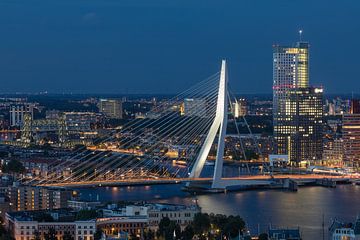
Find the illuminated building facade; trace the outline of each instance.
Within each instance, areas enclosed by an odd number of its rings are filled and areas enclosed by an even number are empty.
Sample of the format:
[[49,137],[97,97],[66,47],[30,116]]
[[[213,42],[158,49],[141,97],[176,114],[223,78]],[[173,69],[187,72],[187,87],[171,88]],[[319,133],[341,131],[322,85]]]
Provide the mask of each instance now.
[[351,107],[351,113],[343,115],[343,121],[342,132],[344,143],[344,160],[348,165],[355,166],[359,166],[360,160],[360,110],[358,107],[359,101],[353,100]]
[[31,119],[33,119],[33,115],[34,105],[32,104],[24,104],[20,105],[14,105],[10,106],[10,125],[13,126],[22,126],[24,122],[24,118],[25,114],[29,114],[31,115]]
[[326,165],[331,166],[342,166],[344,154],[344,143],[342,138],[338,138],[340,139],[332,139],[327,141],[323,146],[323,160]]
[[233,104],[233,111],[234,117],[239,118],[237,117],[242,117],[246,115],[247,115],[247,104],[245,99],[244,98],[240,98],[242,99],[239,99],[235,102]]
[[100,99],[100,101],[98,105],[99,109],[99,111],[105,115],[106,117],[116,119],[122,119],[123,115],[122,108],[122,103],[120,100],[114,99]]
[[308,87],[290,91],[290,97],[288,103],[287,112],[291,119],[290,122],[291,131],[288,137],[288,153],[291,161],[301,162],[302,161],[314,161],[322,159],[323,141],[322,130],[323,132],[323,89],[321,88]]
[[16,187],[12,187],[8,189],[8,196],[10,203],[10,207],[12,211],[38,210],[45,209],[52,209],[67,208],[67,201],[72,197],[72,191],[68,190],[60,189],[54,189],[37,187],[27,186],[20,186]]
[[204,109],[207,109],[207,103],[205,99],[199,98],[187,98],[185,99],[184,100],[184,104],[183,111],[185,116],[192,116],[203,117],[204,115]]
[[273,46],[273,117],[275,145],[275,150],[277,154],[288,154],[291,161],[298,163],[302,161],[311,161],[321,159],[322,151],[322,128],[323,106],[323,89],[317,88],[309,87],[309,44],[304,42],[298,42],[295,47]]

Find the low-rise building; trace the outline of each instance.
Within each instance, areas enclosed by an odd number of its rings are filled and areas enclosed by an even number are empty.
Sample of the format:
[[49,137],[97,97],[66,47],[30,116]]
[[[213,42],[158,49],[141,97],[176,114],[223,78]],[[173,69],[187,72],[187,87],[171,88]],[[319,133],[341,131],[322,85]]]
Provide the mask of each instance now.
[[125,217],[110,217],[98,218],[96,223],[97,227],[98,228],[102,230],[106,235],[116,235],[119,233],[123,233],[125,232],[131,235],[134,235],[138,237],[143,237],[144,230],[148,228],[148,218],[145,216],[133,216],[127,217],[123,216]]
[[5,222],[8,229],[15,240],[29,240],[34,239],[36,234],[39,234],[42,239],[44,238],[45,234],[49,233],[50,229],[53,229],[58,240],[62,239],[65,234],[69,234],[76,240],[93,240],[96,229],[96,220],[75,221],[75,214],[64,209],[49,212],[43,211],[24,211],[7,213]]
[[148,226],[151,230],[156,231],[160,222],[164,217],[168,217],[172,221],[178,223],[183,230],[188,224],[189,224],[193,221],[195,214],[200,213],[200,208],[195,205],[188,205],[190,206],[182,205],[167,204],[153,203],[148,203],[141,205],[129,205],[118,208],[111,206],[107,208],[101,210],[104,217],[108,218],[117,217],[123,217],[135,219],[146,219]]
[[269,231],[269,239],[272,240],[301,240],[300,228],[270,228]]
[[200,212],[200,208],[198,206],[194,205],[187,206],[183,205],[161,204],[152,204],[148,206],[148,211],[149,228],[152,230],[157,230],[160,222],[162,218],[167,217],[172,221],[174,221],[179,224],[182,229],[183,229],[189,224],[193,221],[195,215]]
[[329,228],[329,232],[330,240],[355,240],[356,238],[352,223],[344,223],[339,221],[335,219],[332,223]]

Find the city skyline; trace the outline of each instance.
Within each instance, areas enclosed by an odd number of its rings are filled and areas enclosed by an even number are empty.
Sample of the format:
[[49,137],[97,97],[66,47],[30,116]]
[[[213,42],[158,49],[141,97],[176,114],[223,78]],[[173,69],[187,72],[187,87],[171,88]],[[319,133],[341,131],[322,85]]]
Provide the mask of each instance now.
[[[333,1],[301,2],[270,2],[263,1],[238,3],[233,1],[222,3],[207,0],[206,4],[190,2],[186,3],[157,1],[154,5],[142,1],[102,2],[94,0],[85,7],[79,1],[50,3],[40,0],[32,4],[21,0],[17,2],[2,1],[0,11],[0,19],[3,23],[1,44],[2,52],[0,59],[0,77],[3,83],[1,92],[31,92],[48,91],[54,93],[119,93],[123,94],[176,93],[207,77],[209,72],[216,71],[220,58],[227,58],[231,70],[229,73],[230,85],[234,92],[242,94],[261,93],[271,93],[271,53],[273,44],[290,45],[299,40],[298,30],[303,29],[303,40],[310,42],[311,82],[315,85],[324,87],[325,93],[356,93],[356,67],[359,62],[356,56],[356,45],[360,37],[355,31],[360,27],[357,14],[360,4],[354,1],[347,1],[353,7]],[[351,32],[351,38],[346,37]]]
[[243,240],[360,239],[359,193],[360,185],[360,95],[358,79],[360,28],[360,2],[355,0],[242,0],[196,0],[0,0],[0,221],[0,240],[217,240],[234,239]]

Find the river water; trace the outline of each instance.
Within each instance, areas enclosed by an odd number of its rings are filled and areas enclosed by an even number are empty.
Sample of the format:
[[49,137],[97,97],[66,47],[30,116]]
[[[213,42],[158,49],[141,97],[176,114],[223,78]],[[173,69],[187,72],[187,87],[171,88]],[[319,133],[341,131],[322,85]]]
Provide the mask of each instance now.
[[[322,239],[322,229],[323,215],[325,220],[325,239],[328,239],[328,227],[332,219],[337,218],[344,221],[353,222],[360,212],[360,186],[346,185],[339,185],[335,188],[313,187],[303,187],[299,188],[298,192],[292,192],[277,190],[260,190],[237,192],[232,192],[224,194],[218,194],[198,195],[196,198],[203,212],[212,213],[217,213],[229,215],[240,215],[246,222],[252,233],[262,232],[266,232],[270,225],[280,227],[300,227],[303,239]],[[161,202],[181,204],[190,204],[194,202],[194,196],[182,191],[182,184],[171,184],[167,185],[136,186],[128,187],[111,187],[89,188],[80,190],[82,198],[87,200],[116,201],[130,200],[138,201],[143,200],[157,202]]]

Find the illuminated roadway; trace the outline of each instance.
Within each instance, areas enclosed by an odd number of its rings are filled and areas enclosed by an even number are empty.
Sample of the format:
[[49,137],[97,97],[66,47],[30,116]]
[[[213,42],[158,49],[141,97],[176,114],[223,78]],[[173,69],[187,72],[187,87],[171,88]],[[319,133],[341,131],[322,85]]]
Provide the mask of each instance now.
[[[157,178],[159,179],[151,178],[144,178],[142,179],[110,180],[88,181],[76,182],[54,183],[40,184],[37,186],[60,187],[83,187],[106,186],[136,185],[159,184],[174,184],[182,182],[211,182],[213,178]],[[343,175],[339,176],[335,175],[309,174],[282,174],[270,176],[271,175],[258,175],[246,176],[227,178],[222,178],[222,181],[237,181],[235,180],[243,181],[245,180],[250,181],[254,181],[255,185],[257,180],[259,181],[279,179],[291,179],[295,181],[313,181],[321,179],[331,179],[336,181],[347,180],[355,180],[359,179],[359,176],[347,175]]]

